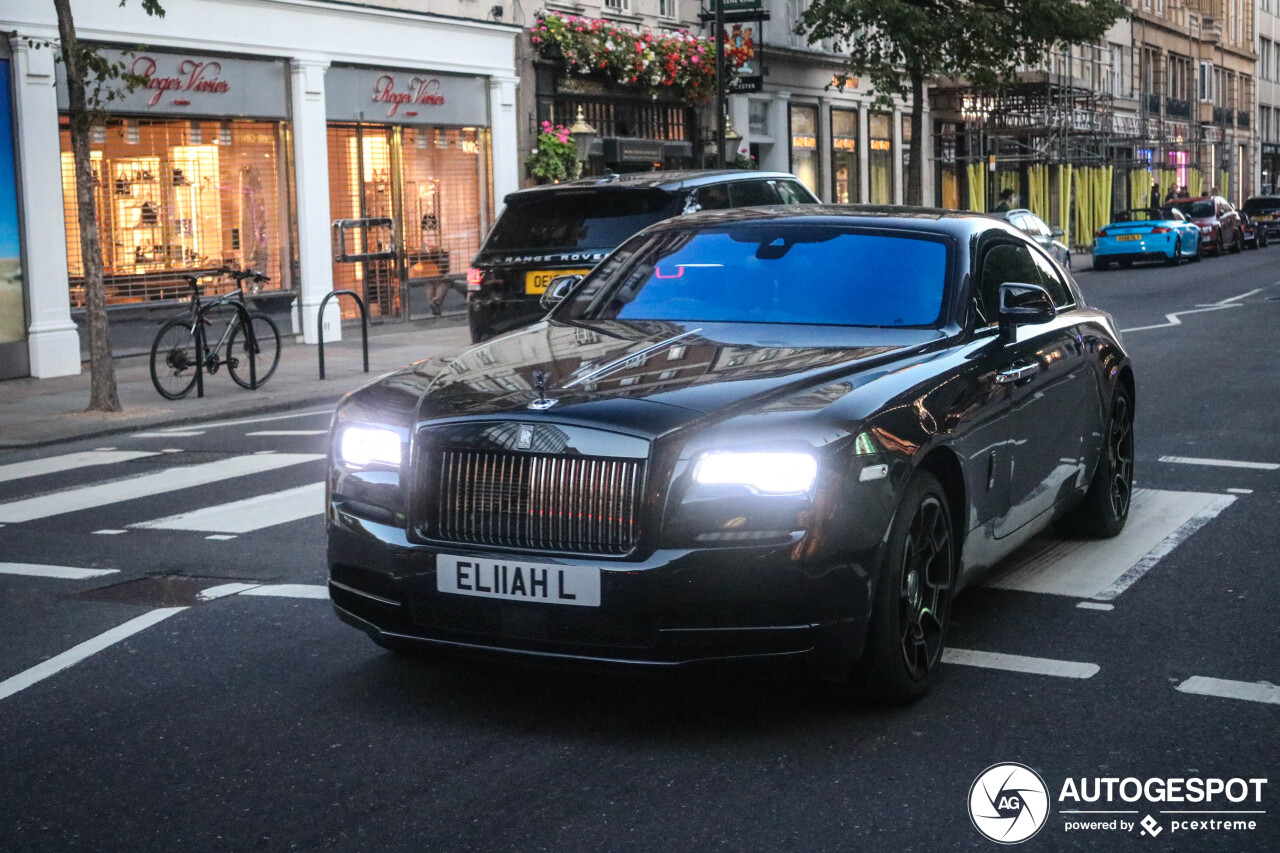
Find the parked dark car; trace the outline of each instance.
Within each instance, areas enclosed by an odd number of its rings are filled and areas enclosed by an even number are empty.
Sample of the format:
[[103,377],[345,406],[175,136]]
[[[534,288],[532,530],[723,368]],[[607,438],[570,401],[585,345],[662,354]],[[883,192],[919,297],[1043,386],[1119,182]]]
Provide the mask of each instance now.
[[1246,200],[1241,210],[1252,218],[1264,228],[1268,239],[1280,238],[1280,196],[1255,196]]
[[504,210],[486,238],[468,273],[468,311],[472,338],[475,342],[535,322],[545,313],[538,302],[551,278],[567,274],[584,274],[623,241],[648,225],[671,217],[703,210],[782,204],[810,204],[819,201],[794,176],[784,173],[745,171],[670,171],[614,175],[528,189],[507,195]]
[[1052,228],[1029,209],[1014,209],[1008,211],[992,213],[993,217],[1003,219],[1026,233],[1067,270],[1070,270],[1070,248],[1060,241],[1065,232],[1060,228]]
[[1268,238],[1264,225],[1256,221],[1243,210],[1236,210],[1240,218],[1244,244],[1246,248],[1257,250],[1266,247],[1268,243]]
[[1244,234],[1238,213],[1226,199],[1220,196],[1176,200],[1177,207],[1200,228],[1203,251],[1219,256],[1227,249],[1233,252],[1240,252],[1244,247]]
[[954,593],[1058,518],[1093,536],[1115,536],[1126,523],[1133,479],[1134,373],[1110,315],[1088,306],[1072,277],[1020,231],[982,215],[917,208],[807,206],[707,213],[667,220],[630,239],[582,281],[542,321],[459,354],[410,365],[346,396],[334,415],[327,486],[329,589],[336,614],[383,646],[651,668],[730,661],[802,663],[843,689],[910,701],[924,694],[940,664]]

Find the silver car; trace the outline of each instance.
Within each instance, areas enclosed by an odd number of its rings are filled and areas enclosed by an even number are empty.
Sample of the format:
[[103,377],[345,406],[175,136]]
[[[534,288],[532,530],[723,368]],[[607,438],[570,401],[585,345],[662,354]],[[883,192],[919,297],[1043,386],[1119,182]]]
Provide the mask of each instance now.
[[991,214],[994,218],[1001,218],[1028,234],[1067,270],[1071,270],[1070,249],[1058,239],[1065,234],[1061,228],[1050,228],[1043,220],[1027,209],[1015,209]]

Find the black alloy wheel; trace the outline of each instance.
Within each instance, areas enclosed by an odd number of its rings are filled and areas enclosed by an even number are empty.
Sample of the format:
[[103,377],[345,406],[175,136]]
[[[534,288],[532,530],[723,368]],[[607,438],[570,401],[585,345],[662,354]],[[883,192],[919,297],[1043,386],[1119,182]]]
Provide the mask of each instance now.
[[873,698],[894,703],[917,701],[927,692],[941,663],[948,627],[955,582],[958,550],[945,494],[936,477],[926,472],[918,472],[907,486],[891,529],[881,573],[878,581],[863,661],[853,672],[853,686],[868,690]]
[[1067,526],[1087,536],[1098,538],[1110,538],[1119,534],[1125,525],[1132,502],[1134,459],[1133,401],[1129,391],[1122,385],[1115,390],[1106,434],[1107,438],[1084,501],[1064,521]]

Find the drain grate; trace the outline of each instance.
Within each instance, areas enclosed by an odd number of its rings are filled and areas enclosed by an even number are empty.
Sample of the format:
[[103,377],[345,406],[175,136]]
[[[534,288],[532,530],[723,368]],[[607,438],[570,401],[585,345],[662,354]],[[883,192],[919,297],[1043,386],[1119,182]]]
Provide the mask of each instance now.
[[66,598],[77,600],[102,601],[163,607],[193,605],[199,603],[198,594],[203,590],[224,584],[235,582],[240,579],[184,576],[180,575],[155,575],[67,595]]

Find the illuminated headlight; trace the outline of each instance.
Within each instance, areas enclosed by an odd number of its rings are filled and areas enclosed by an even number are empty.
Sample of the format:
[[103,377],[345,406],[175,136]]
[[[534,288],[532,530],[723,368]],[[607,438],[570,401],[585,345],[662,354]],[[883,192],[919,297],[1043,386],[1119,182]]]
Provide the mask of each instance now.
[[715,452],[703,456],[695,467],[693,477],[696,482],[706,485],[738,485],[747,487],[761,494],[776,495],[802,494],[810,490],[817,473],[817,461],[810,454],[795,452]]
[[390,429],[361,426],[347,426],[342,431],[339,442],[339,456],[344,463],[358,467],[363,467],[375,463],[399,466],[401,462],[401,440],[399,435]]

